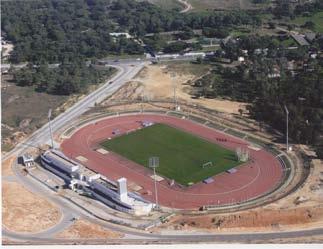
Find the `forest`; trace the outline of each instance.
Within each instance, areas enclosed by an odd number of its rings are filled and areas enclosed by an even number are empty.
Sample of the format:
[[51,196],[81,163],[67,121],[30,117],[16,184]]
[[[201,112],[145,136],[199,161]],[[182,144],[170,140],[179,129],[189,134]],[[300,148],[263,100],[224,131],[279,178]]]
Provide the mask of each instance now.
[[109,32],[128,32],[136,38],[141,38],[148,33],[157,33],[163,31],[183,30],[192,29],[228,27],[235,25],[259,25],[261,22],[259,18],[245,11],[216,12],[202,13],[180,14],[174,10],[165,10],[147,2],[140,2],[129,0],[112,1],[108,0],[70,0],[66,1],[54,0],[37,0],[33,1],[7,1],[2,3],[2,31],[8,40],[12,41],[15,47],[9,61],[15,63],[28,61],[35,64],[68,62],[76,59],[95,58],[101,58],[109,55],[132,54],[143,54],[143,47],[134,39],[127,39],[123,37],[110,37]]
[[50,68],[46,63],[38,66],[34,66],[30,63],[27,67],[13,71],[13,78],[15,83],[19,86],[34,86],[35,90],[41,92],[58,95],[68,95],[76,93],[85,93],[87,89],[88,85],[101,83],[114,73],[116,69],[109,67],[110,68],[99,69],[92,65],[86,65],[86,63],[80,62],[76,62],[72,64],[62,64],[55,68]]

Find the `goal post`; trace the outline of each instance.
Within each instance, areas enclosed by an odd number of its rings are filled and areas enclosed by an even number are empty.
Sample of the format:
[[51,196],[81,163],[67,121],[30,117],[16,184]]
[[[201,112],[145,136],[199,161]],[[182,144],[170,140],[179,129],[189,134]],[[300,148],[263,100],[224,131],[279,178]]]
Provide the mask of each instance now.
[[237,161],[242,162],[247,162],[249,159],[249,153],[248,149],[244,149],[240,147],[239,147],[236,149],[236,153]]
[[210,161],[202,164],[202,168],[204,168],[213,166],[213,162]]

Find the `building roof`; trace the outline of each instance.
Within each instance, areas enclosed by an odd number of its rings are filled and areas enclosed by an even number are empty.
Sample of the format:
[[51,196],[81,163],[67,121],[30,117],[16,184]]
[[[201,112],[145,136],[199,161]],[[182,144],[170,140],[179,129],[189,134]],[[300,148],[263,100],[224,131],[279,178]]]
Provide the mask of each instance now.
[[26,162],[33,162],[34,160],[32,156],[33,155],[25,154],[23,156],[23,161]]
[[308,46],[310,45],[306,40],[304,37],[305,36],[293,34],[291,35],[292,37],[299,45],[304,46]]

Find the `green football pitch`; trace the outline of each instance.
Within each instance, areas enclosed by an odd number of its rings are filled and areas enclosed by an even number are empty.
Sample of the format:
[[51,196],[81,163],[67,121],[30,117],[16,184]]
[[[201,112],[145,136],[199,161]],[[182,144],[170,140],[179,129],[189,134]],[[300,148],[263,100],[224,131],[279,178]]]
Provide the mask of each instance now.
[[[232,168],[240,164],[237,160],[234,152],[224,148],[218,145],[205,140],[199,137],[164,124],[157,124],[123,135],[104,141],[101,145],[108,150],[116,153],[143,166],[148,167],[148,163],[149,157],[154,156],[159,157],[159,166],[156,170],[157,174],[174,180],[183,185],[188,185],[199,182],[211,176],[215,175]],[[212,162],[212,165],[204,166],[202,165],[208,162]]]

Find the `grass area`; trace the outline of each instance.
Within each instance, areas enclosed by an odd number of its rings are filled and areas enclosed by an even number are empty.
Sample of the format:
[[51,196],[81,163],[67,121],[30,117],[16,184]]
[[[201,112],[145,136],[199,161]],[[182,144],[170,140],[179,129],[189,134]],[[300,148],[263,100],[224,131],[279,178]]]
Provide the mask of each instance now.
[[1,123],[9,128],[2,128],[1,132],[2,136],[2,151],[8,151],[12,146],[9,144],[5,143],[5,139],[10,137],[15,133],[19,131],[26,133],[31,133],[46,122],[48,110],[51,108],[54,110],[61,105],[67,100],[67,96],[48,95],[50,94],[36,92],[32,86],[24,87],[16,86],[12,81],[11,83],[12,77],[9,75],[3,75],[2,80],[1,94],[2,116]]
[[211,67],[210,65],[206,64],[196,64],[184,61],[170,61],[168,62],[163,62],[159,63],[162,65],[166,65],[167,67],[167,71],[182,75],[189,74],[191,74],[197,77],[199,77],[203,75],[209,71]]
[[247,28],[246,28],[238,27],[240,28],[236,28],[230,32],[230,35],[234,37],[242,36],[243,35],[247,35],[251,33],[251,30]]
[[289,47],[298,46],[296,42],[290,37],[289,38],[284,40],[280,42],[284,47]]
[[[215,175],[232,168],[240,164],[236,159],[234,152],[200,138],[196,136],[163,124],[156,124],[129,134],[120,136],[102,143],[102,146],[107,149],[123,156],[143,166],[148,167],[148,158],[152,156],[158,156],[160,159],[160,165],[156,170],[158,174],[174,180],[183,185],[189,185],[189,183],[197,183],[208,177]],[[209,166],[203,169],[202,165],[207,162],[212,162],[214,166]]]
[[145,0],[153,4],[157,5],[162,8],[165,9],[170,10],[175,8],[177,9],[181,9],[183,8],[182,4],[181,4],[176,0]]
[[221,48],[220,45],[213,45],[211,46],[206,46],[201,48],[203,49],[199,50],[197,51],[199,52],[206,52],[219,50]]
[[316,13],[311,16],[307,17],[298,17],[290,22],[301,26],[305,24],[307,21],[311,21],[316,24],[313,31],[320,32],[318,33],[323,33],[323,11],[321,11]]
[[115,60],[122,59],[138,59],[136,58],[144,59],[145,57],[145,55],[134,55],[126,54],[122,54],[120,55],[110,55],[104,58],[105,59]]
[[216,9],[220,10],[239,9],[250,9],[262,7],[259,5],[252,4],[252,0],[188,0],[188,2],[192,4],[193,8],[193,11],[203,11]]

